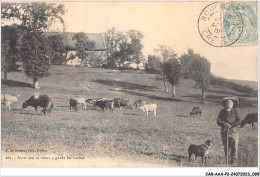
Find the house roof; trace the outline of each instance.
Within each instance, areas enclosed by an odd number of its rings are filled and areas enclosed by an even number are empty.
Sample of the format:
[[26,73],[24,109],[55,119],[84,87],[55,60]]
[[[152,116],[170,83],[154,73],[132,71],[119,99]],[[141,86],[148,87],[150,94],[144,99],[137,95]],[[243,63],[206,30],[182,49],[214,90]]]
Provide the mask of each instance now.
[[[49,33],[45,33],[49,36],[54,35],[58,35],[56,34],[63,36],[63,41],[67,50],[73,50],[75,49],[75,45],[76,41],[74,40],[72,40],[74,36],[77,33],[65,32],[47,32]],[[94,51],[102,51],[106,50],[106,47],[104,39],[102,33],[85,33],[90,41],[94,41],[95,43]]]

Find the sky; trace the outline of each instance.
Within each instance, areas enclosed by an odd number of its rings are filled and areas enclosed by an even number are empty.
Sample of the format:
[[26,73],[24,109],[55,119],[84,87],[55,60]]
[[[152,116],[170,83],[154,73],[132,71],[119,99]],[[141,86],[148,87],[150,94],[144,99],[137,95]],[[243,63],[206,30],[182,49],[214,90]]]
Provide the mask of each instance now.
[[[178,56],[187,52],[190,47],[192,49],[197,53],[209,60],[211,64],[211,70],[214,75],[223,77],[229,79],[247,80],[258,81],[258,46],[245,46],[217,47],[211,46],[202,39],[198,31],[198,19],[201,12],[206,6],[213,2],[62,2],[67,10],[64,17],[67,32],[77,32],[98,33],[103,32],[114,27],[119,31],[125,32],[128,30],[135,29],[141,31],[144,36],[144,38],[142,42],[144,46],[143,51],[144,55],[153,54],[153,49],[158,47],[159,44],[166,45],[174,49]],[[57,25],[51,29],[54,30],[58,30]]]

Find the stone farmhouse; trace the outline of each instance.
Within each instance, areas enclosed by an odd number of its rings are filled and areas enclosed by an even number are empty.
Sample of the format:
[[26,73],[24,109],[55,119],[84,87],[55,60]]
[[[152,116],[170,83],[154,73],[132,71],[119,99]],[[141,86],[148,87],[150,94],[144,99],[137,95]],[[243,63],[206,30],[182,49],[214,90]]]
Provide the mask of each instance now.
[[65,46],[66,52],[66,57],[67,61],[66,64],[68,65],[72,65],[76,66],[77,65],[81,65],[90,67],[92,66],[97,67],[102,65],[105,61],[106,46],[103,33],[86,33],[87,36],[90,41],[94,41],[95,42],[95,46],[93,50],[89,51],[88,57],[86,60],[87,62],[82,63],[81,59],[78,58],[76,54],[75,47],[76,41],[72,39],[76,33],[68,32],[50,32],[46,35],[58,35],[56,34],[63,36],[63,41]]

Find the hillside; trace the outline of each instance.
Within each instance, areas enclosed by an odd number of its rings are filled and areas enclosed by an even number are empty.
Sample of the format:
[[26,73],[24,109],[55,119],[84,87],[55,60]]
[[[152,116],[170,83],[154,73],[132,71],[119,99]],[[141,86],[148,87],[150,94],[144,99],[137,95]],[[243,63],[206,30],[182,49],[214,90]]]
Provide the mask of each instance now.
[[[238,110],[242,120],[247,113],[257,112],[258,99],[236,91],[219,86],[212,86],[206,94],[208,104],[204,106],[204,111],[201,117],[190,118],[189,114],[193,107],[200,106],[200,90],[193,88],[194,84],[192,80],[181,80],[176,89],[176,98],[171,97],[171,93],[165,93],[162,81],[156,80],[156,75],[135,71],[124,71],[96,68],[61,66],[53,66],[51,70],[51,76],[40,80],[40,91],[35,91],[31,86],[32,81],[22,73],[12,73],[8,75],[9,81],[7,85],[2,85],[2,93],[8,93],[14,95],[20,94],[19,102],[13,103],[11,112],[2,105],[2,153],[9,149],[42,149],[48,152],[33,152],[29,155],[57,157],[68,156],[81,158],[80,164],[73,161],[69,164],[61,158],[57,161],[47,160],[38,161],[18,160],[16,166],[22,166],[26,163],[32,166],[47,166],[51,163],[55,166],[85,167],[94,166],[161,166],[165,167],[186,166],[201,166],[200,160],[193,162],[187,162],[187,149],[191,143],[200,144],[211,138],[214,142],[207,166],[225,166],[225,158],[223,152],[223,147],[220,137],[220,127],[217,126],[216,121],[219,112],[222,107],[220,103],[224,96],[233,95],[239,97],[240,103]],[[151,115],[147,118],[141,110],[123,109],[113,110],[115,112],[96,110],[89,104],[86,111],[80,108],[78,112],[71,111],[66,103],[70,97],[98,98],[102,97],[111,98],[121,98],[130,99],[131,103],[140,99],[158,104],[157,117]],[[237,166],[257,166],[257,154],[258,144],[257,131],[252,130],[249,124],[241,129],[239,149],[240,158]],[[54,109],[51,115],[43,117],[39,109],[36,115],[32,107],[21,110],[22,101],[24,101],[36,92],[49,95],[54,100]],[[3,166],[9,166],[12,160],[2,160]],[[97,159],[111,163],[97,164]],[[20,154],[25,156],[29,154],[25,152]],[[11,154],[5,153],[2,158]],[[171,85],[167,86],[171,91]]]
[[249,81],[241,80],[227,79],[228,81],[241,85],[241,86],[245,86],[255,90],[258,90],[258,81]]

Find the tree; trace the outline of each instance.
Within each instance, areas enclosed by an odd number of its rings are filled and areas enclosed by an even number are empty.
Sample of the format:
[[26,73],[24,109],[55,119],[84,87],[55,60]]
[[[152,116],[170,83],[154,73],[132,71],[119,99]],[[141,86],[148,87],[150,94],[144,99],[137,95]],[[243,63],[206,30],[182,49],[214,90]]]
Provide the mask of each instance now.
[[28,32],[22,35],[24,36],[20,39],[19,46],[19,54],[23,61],[23,64],[24,70],[27,76],[31,77],[33,80],[35,90],[36,89],[40,89],[38,79],[44,77],[46,77],[50,75],[49,71],[51,63],[50,64],[49,54],[51,53],[48,41],[48,40],[43,34],[42,36],[40,32],[34,32],[32,33]]
[[88,55],[90,65],[96,67],[102,67],[106,62],[105,55],[105,51],[99,51],[101,52],[94,51],[90,51]]
[[1,19],[6,20],[16,19],[20,21],[22,26],[26,27],[29,31],[36,31],[40,32],[47,31],[51,24],[56,22],[58,19],[62,25],[64,25],[64,21],[62,15],[64,15],[65,11],[64,5],[58,5],[54,3],[36,2],[31,2],[27,3],[2,3]]
[[143,45],[142,46],[141,42],[144,36],[140,31],[136,30],[130,30],[127,32],[127,36],[131,39],[130,40],[129,50],[130,60],[134,62],[139,66],[140,63],[143,63],[144,59],[142,51]]
[[126,40],[122,41],[119,45],[119,49],[113,53],[111,57],[112,57],[114,62],[117,67],[121,68],[123,67],[125,62],[128,61],[129,61],[129,57],[131,52],[130,50],[129,43],[128,44]]
[[114,68],[118,67],[118,60],[115,58],[114,57],[120,54],[114,54],[118,52],[120,48],[120,44],[126,41],[126,37],[122,32],[116,31],[115,27],[114,27],[105,32],[105,33],[104,37],[107,49],[106,57],[107,59],[107,64],[109,68]]
[[[50,51],[48,45],[47,39],[43,34],[43,32],[47,31],[49,26],[58,19],[62,25],[64,22],[62,16],[64,14],[65,10],[63,5],[56,5],[55,3],[35,2],[28,3],[2,3],[2,12],[1,14],[2,20],[8,20],[15,19],[21,22],[21,26],[27,29],[25,33],[19,34],[19,38],[20,42],[19,47],[20,48],[19,53],[22,57],[23,62],[23,66],[26,74],[33,79],[35,89],[39,89],[38,78],[45,77],[49,75],[48,71],[50,68]],[[26,49],[28,51],[23,51]]]
[[178,83],[181,75],[181,66],[180,62],[176,59],[171,59],[167,61],[166,61],[163,66],[163,72],[165,73],[167,80],[168,78],[169,83],[173,84],[172,85],[172,96],[175,97],[175,87]]
[[148,55],[148,60],[146,64],[145,65],[145,70],[151,73],[160,74],[161,74],[162,70],[162,64],[163,64],[159,57],[154,55]]
[[62,35],[54,34],[56,35],[47,36],[48,43],[50,54],[49,52],[49,57],[51,64],[58,64],[58,65],[66,62],[66,56],[63,55],[67,52],[66,51],[65,46],[63,41],[63,37]]
[[119,67],[120,68],[125,67],[124,64],[127,61],[136,63],[138,65],[144,61],[144,57],[142,53],[142,51],[143,45],[141,44],[142,38],[143,40],[143,35],[140,31],[136,30],[129,30],[126,34],[122,34],[124,33],[118,31],[113,27],[113,28],[108,30],[105,34],[105,38],[107,49],[108,47],[107,54],[107,63],[108,67],[113,68]]
[[205,93],[207,90],[209,88],[212,75],[211,72],[211,66],[209,61],[203,57],[199,56],[201,55],[196,54],[194,57],[192,64],[191,71],[192,75],[192,79],[196,82],[196,86],[198,86],[202,91],[202,101],[205,101]]
[[172,48],[165,45],[159,45],[159,48],[154,49],[154,51],[157,55],[161,57],[162,61],[165,62],[170,59],[176,58],[177,56],[177,55]]
[[12,25],[14,26],[5,26],[1,28],[1,51],[1,69],[4,74],[4,82],[8,81],[7,80],[7,76],[8,72],[17,72],[21,70],[19,70],[19,66],[16,62],[18,61],[17,44],[18,34],[19,27],[16,25]]
[[[164,64],[167,60],[172,59],[176,59],[177,55],[172,48],[165,45],[159,45],[159,48],[154,49],[154,53],[161,58],[161,60]],[[162,78],[165,90],[165,92],[169,92],[168,91],[166,84],[166,76],[164,72],[163,73],[163,68],[161,68],[161,73],[163,76],[163,78]]]
[[182,72],[182,74],[181,74],[183,78],[187,79],[191,78],[191,69],[193,58],[194,58],[196,54],[194,54],[194,52],[192,49],[188,49],[187,54],[185,54],[181,55],[180,60],[182,68],[181,70]]
[[75,48],[77,56],[82,60],[81,63],[82,67],[85,61],[86,63],[86,61],[89,51],[93,50],[95,46],[95,42],[94,41],[90,41],[87,36],[86,33],[80,32],[81,33],[76,33],[72,39],[76,41]]

